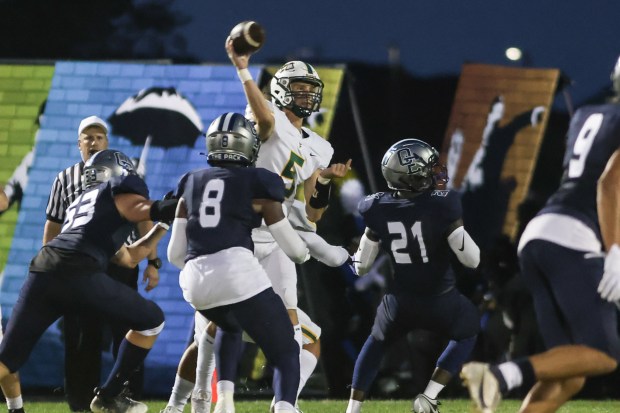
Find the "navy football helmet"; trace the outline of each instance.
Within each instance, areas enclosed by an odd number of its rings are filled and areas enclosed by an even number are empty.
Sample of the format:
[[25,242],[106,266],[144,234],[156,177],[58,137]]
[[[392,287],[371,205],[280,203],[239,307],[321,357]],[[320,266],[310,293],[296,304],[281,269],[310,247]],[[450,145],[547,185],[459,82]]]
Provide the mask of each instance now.
[[390,189],[402,191],[422,192],[426,190],[435,188],[439,180],[447,181],[447,171],[440,167],[438,152],[431,146],[425,142],[417,139],[404,139],[392,145],[384,155],[381,166],[382,173]]
[[[314,112],[319,110],[322,99],[322,93],[324,85],[320,79],[316,71],[311,65],[301,61],[291,61],[282,66],[275,74],[271,81],[270,87],[271,91],[272,102],[281,109],[286,108],[290,110],[300,118],[307,118]],[[296,82],[302,82],[310,85],[312,89],[307,91],[293,91],[290,86]],[[305,106],[297,105],[296,99],[302,100],[306,99],[309,104]]]
[[206,134],[207,158],[210,164],[226,163],[239,164],[245,166],[250,166],[254,164],[257,158],[260,147],[260,140],[253,124],[242,115],[237,113],[230,112],[222,115],[215,119],[209,127]]
[[105,149],[94,154],[85,162],[82,178],[84,186],[87,188],[107,181],[114,177],[131,175],[135,175],[136,173],[132,160],[123,153],[119,151],[110,149]]

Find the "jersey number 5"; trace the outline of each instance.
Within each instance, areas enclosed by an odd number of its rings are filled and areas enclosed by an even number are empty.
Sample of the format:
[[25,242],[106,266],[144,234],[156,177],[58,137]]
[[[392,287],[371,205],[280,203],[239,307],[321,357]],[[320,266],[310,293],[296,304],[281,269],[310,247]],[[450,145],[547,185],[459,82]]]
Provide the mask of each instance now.
[[221,179],[212,179],[206,184],[203,192],[202,199],[199,210],[199,222],[202,228],[215,227],[219,224],[221,217],[221,202],[224,192],[224,181]]
[[[399,235],[399,238],[392,240],[390,248],[395,261],[398,264],[412,264],[412,258],[408,252],[399,252],[405,250],[409,251],[408,243],[407,230],[402,222],[387,222],[389,234]],[[429,261],[422,233],[421,221],[416,221],[411,228],[411,232],[414,242],[417,240],[421,256],[422,262],[426,263]]]
[[603,114],[597,113],[589,116],[583,125],[575,141],[573,148],[573,154],[572,158],[569,162],[568,169],[568,178],[577,178],[581,176],[584,170],[586,159],[591,148],[596,135],[600,129],[603,119]]

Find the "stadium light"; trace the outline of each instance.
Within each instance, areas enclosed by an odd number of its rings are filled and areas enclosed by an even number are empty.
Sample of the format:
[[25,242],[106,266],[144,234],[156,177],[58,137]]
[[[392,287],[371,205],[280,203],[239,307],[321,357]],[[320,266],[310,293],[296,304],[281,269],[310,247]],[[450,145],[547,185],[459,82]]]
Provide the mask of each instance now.
[[516,47],[510,47],[506,49],[505,54],[508,59],[514,62],[516,62],[522,59],[523,55],[523,53],[521,49]]

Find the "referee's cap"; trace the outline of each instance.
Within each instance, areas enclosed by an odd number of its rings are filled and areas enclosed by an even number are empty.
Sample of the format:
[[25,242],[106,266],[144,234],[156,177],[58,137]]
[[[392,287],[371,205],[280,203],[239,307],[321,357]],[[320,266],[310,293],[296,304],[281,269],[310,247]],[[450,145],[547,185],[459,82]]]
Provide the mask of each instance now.
[[107,136],[109,130],[108,126],[106,122],[100,118],[96,116],[90,116],[85,118],[80,122],[78,130],[78,136],[82,134],[85,129],[91,126],[95,126],[95,125],[100,127],[104,130]]

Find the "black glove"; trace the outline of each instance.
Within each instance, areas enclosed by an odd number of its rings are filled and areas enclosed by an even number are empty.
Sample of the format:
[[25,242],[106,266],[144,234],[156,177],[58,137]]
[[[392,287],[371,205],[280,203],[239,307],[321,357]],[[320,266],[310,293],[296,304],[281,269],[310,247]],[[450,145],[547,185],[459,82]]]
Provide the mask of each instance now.
[[175,196],[174,191],[170,191],[164,195],[163,200],[159,201],[155,201],[152,205],[150,211],[150,217],[152,221],[157,221],[165,223],[170,225],[174,219],[177,206],[179,199]]

